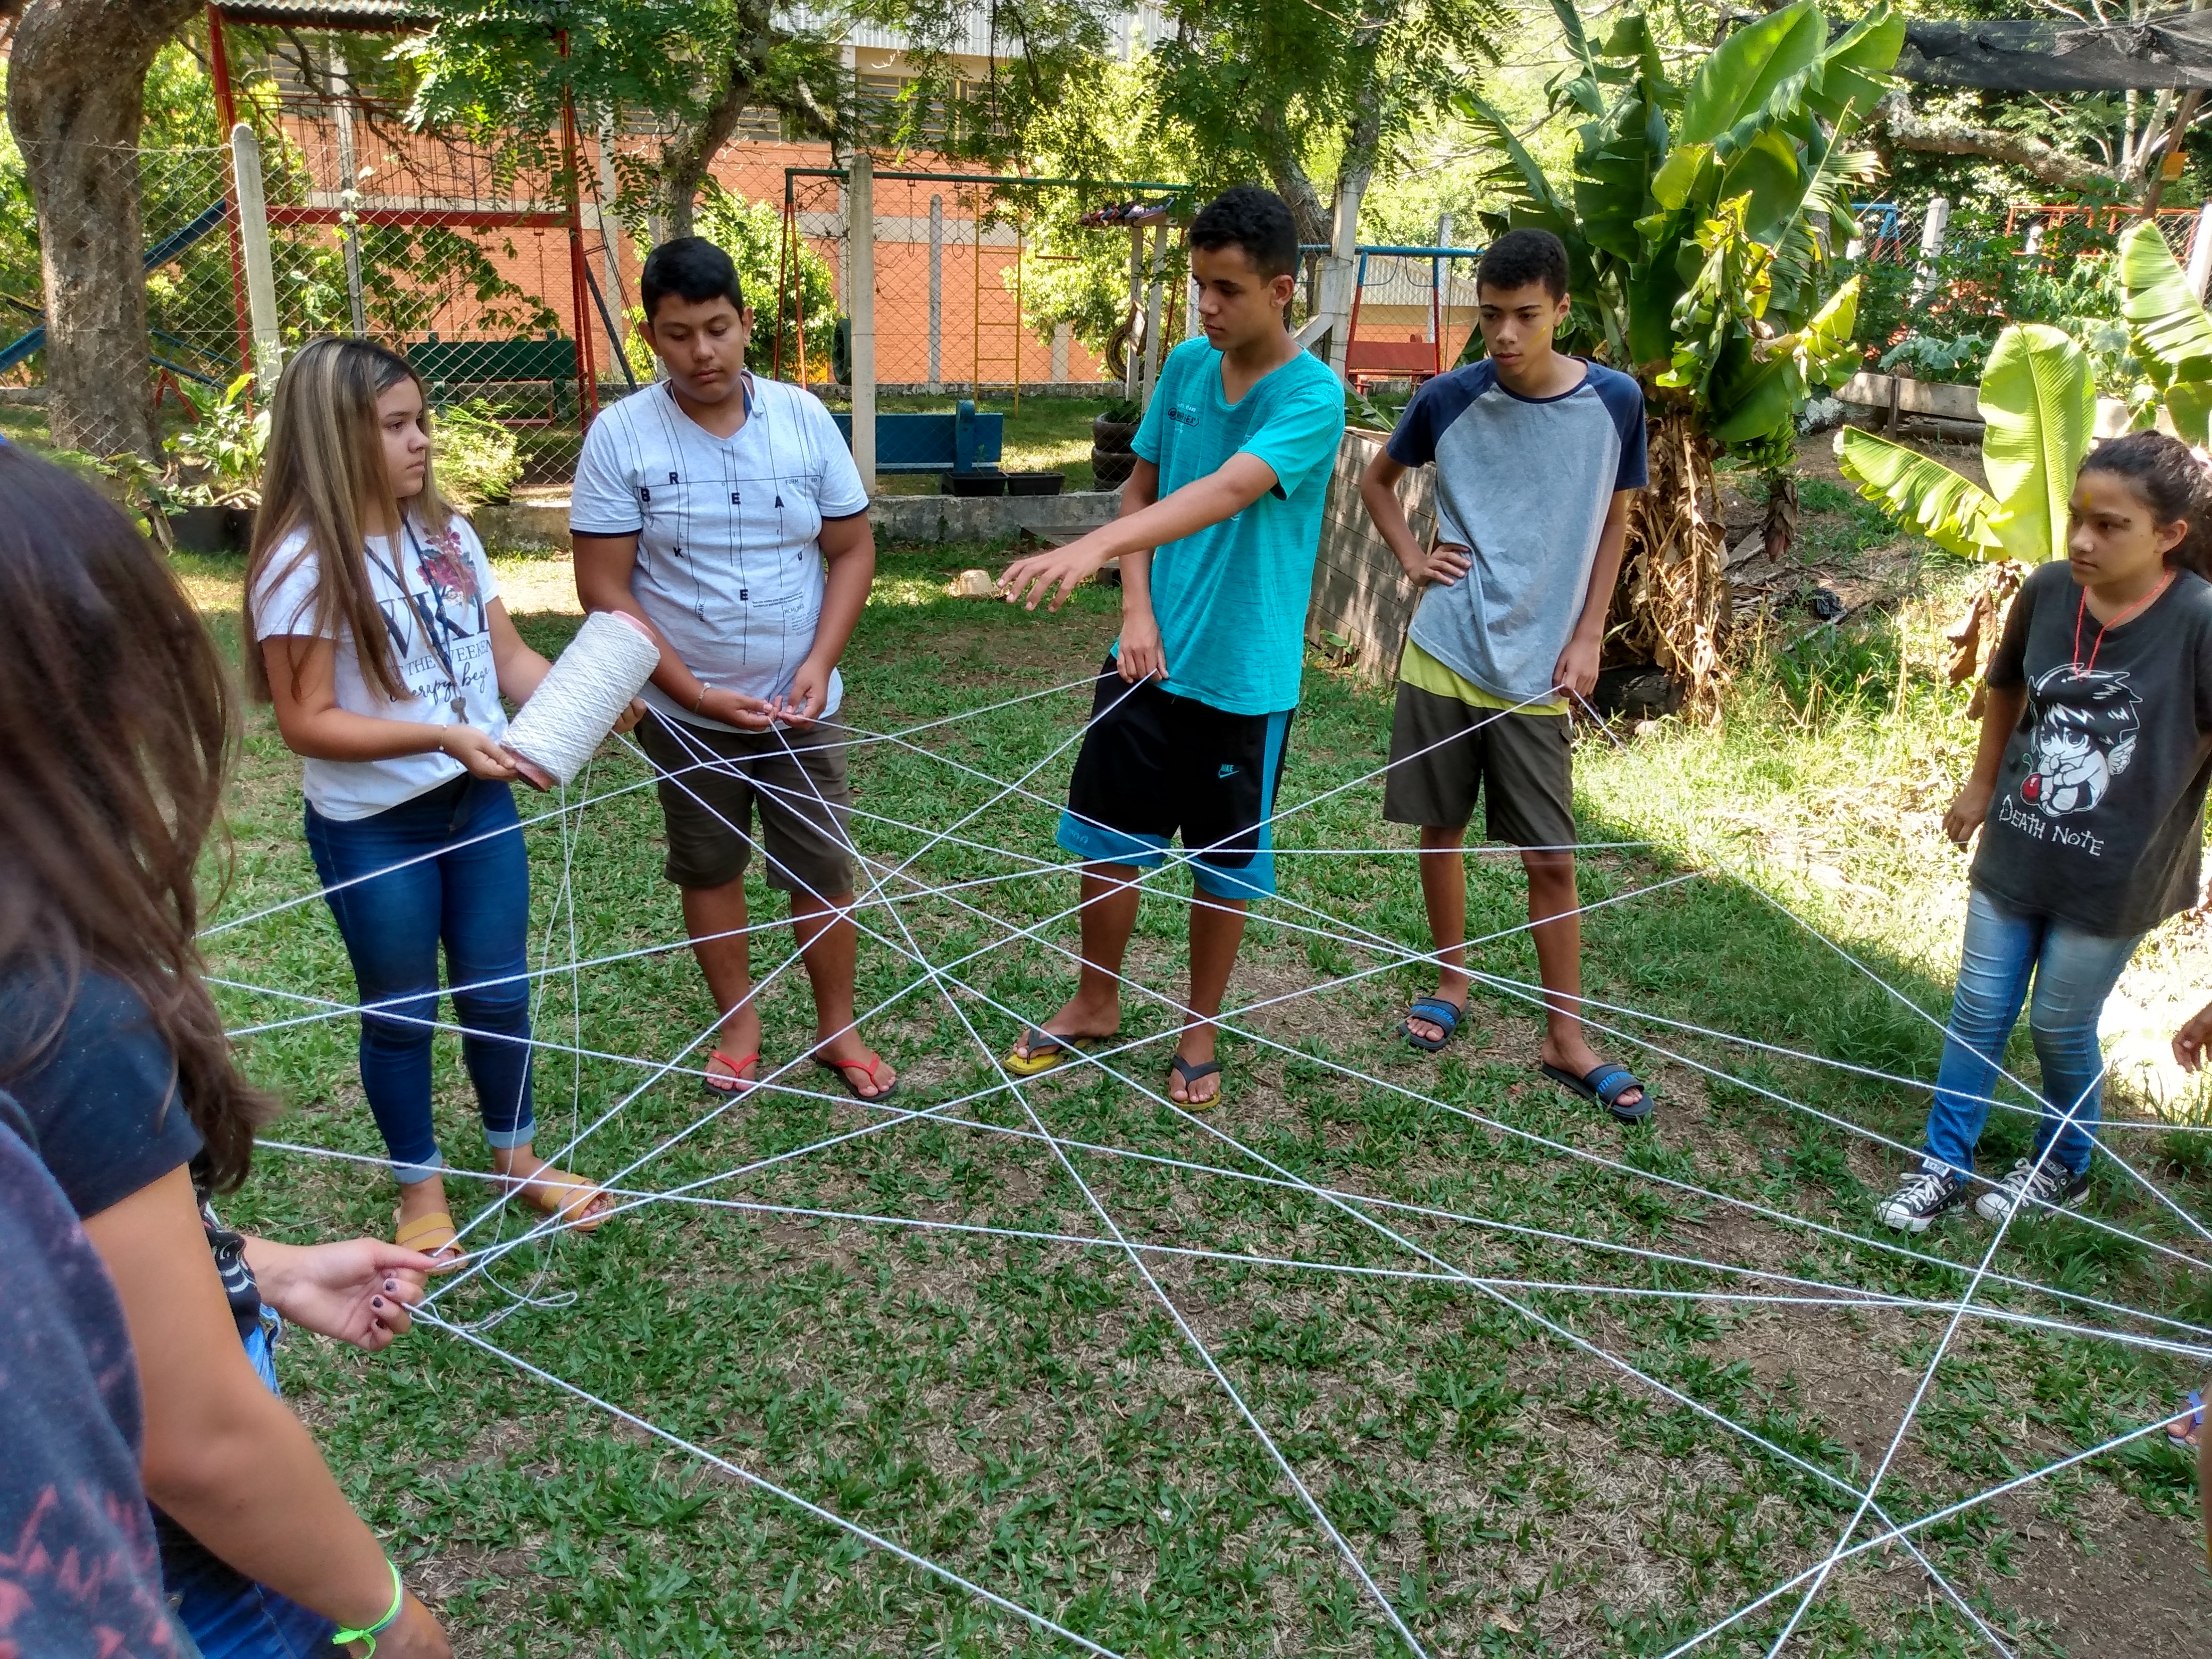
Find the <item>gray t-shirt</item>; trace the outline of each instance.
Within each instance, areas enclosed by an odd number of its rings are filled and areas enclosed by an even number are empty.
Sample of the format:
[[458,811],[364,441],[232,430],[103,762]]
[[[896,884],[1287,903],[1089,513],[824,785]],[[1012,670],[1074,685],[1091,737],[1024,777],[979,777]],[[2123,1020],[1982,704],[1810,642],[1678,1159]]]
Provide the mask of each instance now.
[[1387,445],[1391,458],[1407,468],[1435,463],[1438,540],[1471,549],[1470,572],[1451,586],[1431,585],[1421,595],[1408,633],[1423,650],[1482,690],[1513,702],[1550,698],[1558,660],[1582,614],[1597,544],[1613,494],[1646,483],[1646,447],[1642,391],[1631,376],[1591,363],[1578,385],[1551,398],[1526,398],[1500,384],[1494,363],[1485,359],[1425,383],[1404,413]]
[[2063,561],[2034,569],[2016,596],[1986,676],[1992,689],[2027,688],[2027,706],[2003,753],[1997,787],[1971,869],[1973,884],[2009,908],[2108,938],[2134,935],[2197,903],[2204,805],[2212,758],[2212,586],[2185,571],[2148,610],[2107,632],[2082,604],[2084,593]]

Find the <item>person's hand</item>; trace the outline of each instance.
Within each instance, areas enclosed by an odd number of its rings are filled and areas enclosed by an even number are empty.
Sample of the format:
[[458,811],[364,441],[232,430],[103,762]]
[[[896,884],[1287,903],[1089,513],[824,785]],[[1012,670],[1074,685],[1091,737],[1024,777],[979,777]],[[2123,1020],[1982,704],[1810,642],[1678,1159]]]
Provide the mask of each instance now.
[[1975,830],[1984,823],[1995,793],[1993,785],[1971,778],[1946,811],[1942,826],[1946,836],[1961,848],[1969,843]]
[[771,702],[720,689],[709,689],[696,711],[706,717],[740,729],[765,732],[775,722],[776,711]]
[[1117,653],[1117,665],[1121,679],[1131,684],[1151,678],[1165,678],[1167,672],[1161,635],[1153,612],[1147,604],[1139,610],[1124,610]]
[[611,729],[612,734],[623,734],[630,732],[640,723],[648,711],[647,706],[641,698],[634,697],[616,720]]
[[471,776],[488,781],[511,781],[519,775],[514,754],[479,729],[469,725],[440,728],[439,751],[459,762]]
[[770,707],[776,719],[794,730],[809,729],[828,708],[830,678],[835,669],[835,662],[818,662],[811,656],[798,668],[787,693],[772,701]]
[[[435,1616],[411,1592],[404,1595],[400,1616],[375,1638],[375,1659],[452,1659],[453,1648]],[[367,1652],[367,1643],[355,1644],[351,1651],[356,1654]]]
[[1601,645],[1599,640],[1577,634],[1571,638],[1555,666],[1553,684],[1569,690],[1579,700],[1588,700],[1595,687],[1600,665]]
[[1025,608],[1034,612],[1039,603],[1050,599],[1049,609],[1056,612],[1073,595],[1074,589],[1103,564],[1105,554],[1090,550],[1093,537],[1085,536],[1060,549],[1048,549],[1011,563],[997,585],[1010,604],[1025,604]]
[[247,1256],[264,1299],[288,1320],[304,1328],[371,1352],[379,1352],[410,1328],[409,1305],[421,1299],[429,1275],[453,1265],[375,1238],[361,1237],[310,1247],[290,1246],[260,1238],[250,1242]]
[[1407,574],[1419,584],[1450,586],[1466,574],[1471,565],[1470,550],[1462,545],[1441,542],[1429,550],[1418,563],[1408,568]]
[[2212,1003],[2209,1003],[2193,1016],[2176,1032],[2172,1043],[2172,1049],[2176,1060],[2186,1072],[2196,1073],[2203,1064],[2206,1045],[2212,1041]]

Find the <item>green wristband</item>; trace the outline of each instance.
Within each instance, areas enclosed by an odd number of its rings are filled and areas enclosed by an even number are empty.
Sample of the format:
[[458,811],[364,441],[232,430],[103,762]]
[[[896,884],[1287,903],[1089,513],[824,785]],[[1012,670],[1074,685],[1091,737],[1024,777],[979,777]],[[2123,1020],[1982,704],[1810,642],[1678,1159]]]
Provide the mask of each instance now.
[[332,1646],[345,1647],[359,1640],[368,1642],[368,1653],[373,1656],[375,1650],[375,1637],[395,1623],[404,1608],[404,1593],[398,1569],[387,1558],[386,1565],[392,1575],[393,1595],[391,1606],[382,1618],[372,1625],[360,1628],[338,1630],[331,1638]]

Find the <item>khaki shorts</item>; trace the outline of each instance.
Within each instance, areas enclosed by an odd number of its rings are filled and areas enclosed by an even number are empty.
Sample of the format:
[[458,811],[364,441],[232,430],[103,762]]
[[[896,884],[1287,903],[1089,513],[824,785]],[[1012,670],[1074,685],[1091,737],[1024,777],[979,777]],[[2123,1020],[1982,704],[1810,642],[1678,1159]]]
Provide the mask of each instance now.
[[1462,830],[1472,816],[1479,791],[1485,806],[1487,838],[1526,848],[1571,848],[1577,840],[1572,812],[1571,720],[1566,714],[1540,714],[1483,708],[1401,682],[1397,688],[1383,809],[1388,821],[1441,829]]
[[843,744],[820,727],[811,731],[730,732],[674,722],[654,711],[637,728],[641,745],[663,775],[656,784],[669,842],[665,877],[683,888],[718,888],[743,877],[754,848],[752,820],[757,805],[767,885],[784,890],[836,897],[852,890],[854,874],[848,828],[851,798]]

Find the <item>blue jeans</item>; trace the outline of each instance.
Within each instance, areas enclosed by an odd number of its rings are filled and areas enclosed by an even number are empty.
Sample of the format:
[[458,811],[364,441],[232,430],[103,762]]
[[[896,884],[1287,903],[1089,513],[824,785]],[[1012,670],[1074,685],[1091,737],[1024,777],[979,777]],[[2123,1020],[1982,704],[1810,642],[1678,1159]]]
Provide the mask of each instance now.
[[2055,1159],[2076,1175],[2090,1164],[2100,1115],[2103,1061],[2097,1036],[2100,1010],[2142,935],[2115,937],[2087,933],[2043,917],[2013,911],[1976,888],[1971,896],[1954,997],[1928,1126],[1925,1157],[1971,1175],[1974,1148],[1987,1117],[1998,1071],[2024,999],[2028,1000],[2030,1029],[2041,1073],[2043,1107],[2034,1143],[2038,1158],[2056,1137]]
[[[328,1659],[336,1652],[330,1642],[337,1627],[332,1621],[242,1576],[170,1522],[160,1527],[164,1587],[178,1619],[205,1659]],[[280,1393],[273,1368],[273,1329],[266,1323],[246,1339],[246,1349],[258,1375],[272,1393]]]
[[382,1006],[362,1016],[359,1060],[362,1086],[401,1182],[420,1182],[443,1168],[432,1116],[432,1045],[440,993],[439,947],[443,943],[447,975],[457,988],[452,994],[487,1139],[496,1149],[528,1143],[533,1137],[528,979],[528,867],[510,787],[465,776],[365,820],[336,821],[306,809],[306,837],[355,972],[360,1003]]

